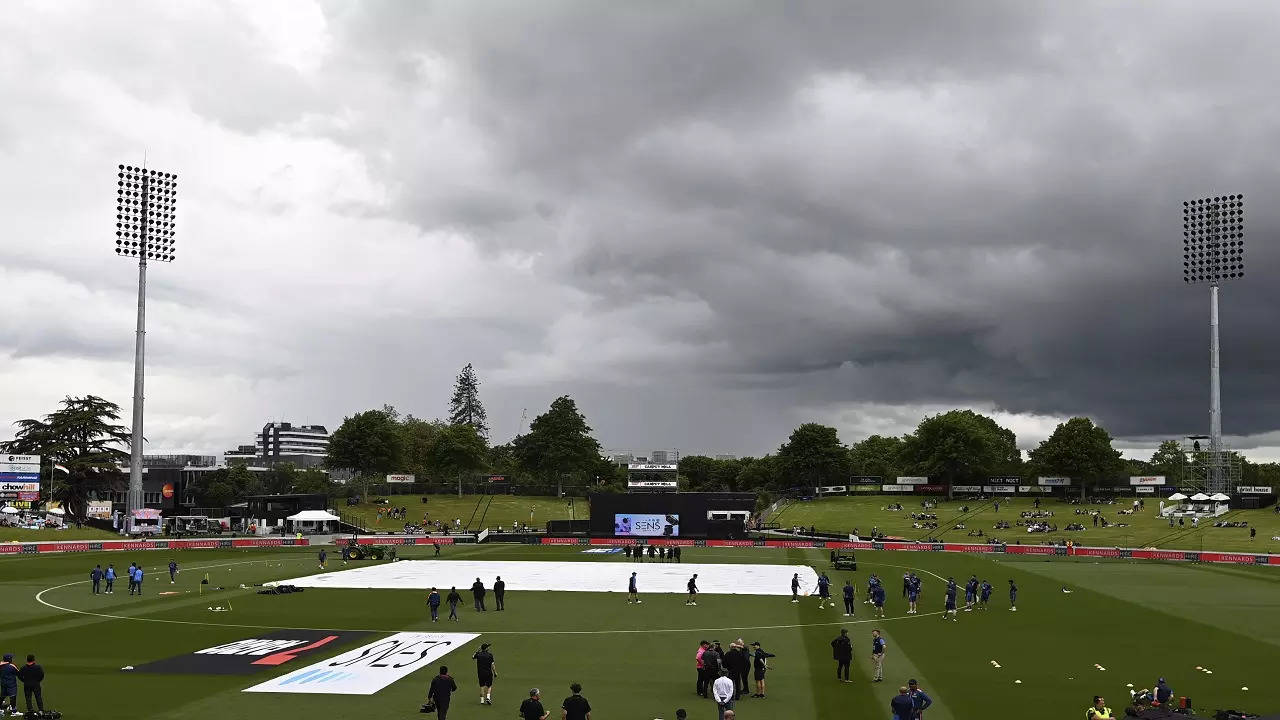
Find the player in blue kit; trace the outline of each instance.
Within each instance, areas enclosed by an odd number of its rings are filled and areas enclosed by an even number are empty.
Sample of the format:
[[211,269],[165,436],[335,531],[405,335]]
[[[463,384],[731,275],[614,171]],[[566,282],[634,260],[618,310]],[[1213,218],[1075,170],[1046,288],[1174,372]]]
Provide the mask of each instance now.
[[1010,611],[1016,611],[1016,605],[1018,589],[1013,579],[1009,579],[1009,589]]
[[979,582],[974,574],[967,582],[965,588],[965,592],[966,612],[971,611],[976,603]]
[[943,620],[945,621],[949,616],[951,620],[956,621],[956,604],[958,589],[954,579],[948,577],[948,583],[946,588]]
[[830,578],[824,573],[819,575],[817,583],[818,587],[818,594],[820,599],[818,609],[825,609],[827,601],[830,601]]
[[918,610],[917,605],[921,588],[921,580],[912,573],[909,581],[907,597],[908,601],[908,614],[917,614]]
[[993,586],[988,581],[984,579],[981,584],[980,591],[980,607],[983,611],[988,609],[988,602],[993,590]]
[[846,580],[842,590],[845,611],[844,616],[851,617],[854,615],[855,589],[850,580]]
[[882,584],[877,583],[872,592],[872,602],[875,609],[876,617],[881,618],[885,617],[884,611],[884,607],[886,596],[886,591]]

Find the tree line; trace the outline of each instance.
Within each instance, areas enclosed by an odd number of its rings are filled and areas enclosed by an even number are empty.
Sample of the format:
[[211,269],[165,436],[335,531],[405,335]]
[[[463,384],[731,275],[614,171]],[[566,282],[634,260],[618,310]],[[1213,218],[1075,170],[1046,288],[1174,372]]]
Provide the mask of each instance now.
[[[191,490],[199,507],[220,508],[247,495],[290,492],[323,493],[333,496],[364,494],[392,473],[406,473],[440,489],[485,474],[502,475],[521,489],[545,492],[558,487],[615,493],[625,490],[626,469],[602,457],[593,430],[571,396],[560,396],[521,433],[508,442],[492,446],[478,378],[469,364],[458,374],[445,419],[423,420],[389,405],[348,415],[331,436],[325,468],[349,479],[337,484],[321,470],[301,470],[283,462],[265,471],[233,466],[203,473]],[[1110,485],[1130,475],[1166,475],[1177,485],[1185,460],[1178,441],[1164,441],[1147,461],[1123,458],[1106,430],[1084,416],[1066,420],[1024,458],[1013,431],[972,410],[954,410],[923,418],[915,430],[902,436],[874,435],[845,446],[835,428],[816,423],[800,424],[774,453],[725,461],[694,454],[678,461],[679,483],[685,490],[754,492],[766,496],[788,488],[847,484],[856,476],[876,476],[888,482],[901,475],[927,476],[936,483],[981,484],[990,476],[1067,476],[1084,483]],[[0,452],[44,455],[55,499],[62,502],[75,517],[83,517],[86,501],[126,486],[130,433],[120,422],[120,407],[98,396],[66,397],[58,409],[42,418],[19,420],[14,440],[0,443]],[[1255,464],[1242,459],[1242,484],[1280,486],[1280,463]],[[51,471],[55,462],[66,472]]]

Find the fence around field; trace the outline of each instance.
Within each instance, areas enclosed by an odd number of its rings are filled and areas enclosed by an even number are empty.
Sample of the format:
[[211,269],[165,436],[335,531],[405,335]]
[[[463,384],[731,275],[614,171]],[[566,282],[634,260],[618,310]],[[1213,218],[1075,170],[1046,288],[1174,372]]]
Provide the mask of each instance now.
[[957,543],[803,540],[708,540],[685,538],[672,539],[660,538],[579,538],[545,537],[540,539],[543,545],[664,546],[815,549],[836,550],[870,550],[996,554],[1066,557],[1085,557],[1259,565],[1280,567],[1280,555],[1239,553],[1125,548],[1031,545],[996,545]]
[[218,549],[237,549],[310,546],[307,538],[251,538],[229,539],[207,538],[202,539],[144,540],[104,541],[60,541],[20,542],[0,544],[0,555],[58,553],[69,552],[172,550]]

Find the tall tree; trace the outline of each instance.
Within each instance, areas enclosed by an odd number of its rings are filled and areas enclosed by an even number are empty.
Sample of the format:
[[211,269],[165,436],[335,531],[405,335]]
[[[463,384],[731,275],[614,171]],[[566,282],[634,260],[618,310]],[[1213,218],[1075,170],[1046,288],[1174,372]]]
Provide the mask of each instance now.
[[471,364],[467,363],[457,377],[450,403],[449,424],[454,425],[471,425],[482,438],[487,438],[489,433],[486,412],[479,398],[479,390],[480,382]]
[[1030,465],[1036,472],[1055,475],[1063,475],[1094,482],[1114,477],[1122,472],[1124,465],[1120,452],[1112,447],[1112,438],[1105,429],[1094,424],[1089,418],[1075,417],[1057,426],[1052,434],[1029,453]]
[[435,440],[428,454],[430,467],[442,479],[455,479],[482,470],[486,464],[487,445],[474,426],[467,424],[458,424],[439,428],[435,436]]
[[1161,443],[1154,452],[1150,460],[1151,471],[1156,474],[1165,475],[1171,484],[1175,484],[1180,481],[1183,472],[1184,458],[1180,443],[1175,440],[1166,440]]
[[792,432],[788,441],[780,447],[777,455],[789,482],[807,486],[816,486],[838,484],[848,477],[849,459],[847,450],[840,442],[835,428],[815,423],[807,423],[801,425]]
[[402,438],[403,453],[399,469],[412,474],[420,481],[426,481],[431,477],[432,467],[431,454],[439,433],[444,426],[440,421],[430,422],[409,416],[398,425]]
[[18,454],[36,454],[68,469],[67,473],[57,473],[51,478],[52,498],[61,502],[72,517],[85,518],[86,504],[91,495],[107,492],[113,483],[121,481],[124,477],[118,469],[119,464],[128,462],[130,435],[127,429],[118,423],[121,412],[119,406],[100,397],[90,395],[82,397],[65,397],[60,408],[41,419],[25,419],[16,422],[15,440],[0,443],[0,451]]
[[590,435],[593,431],[571,397],[561,396],[552,402],[548,411],[536,417],[530,425],[529,432],[514,439],[512,443],[514,454],[523,467],[548,484],[567,474],[585,475],[594,465],[600,451],[599,443]]
[[1016,437],[1012,431],[1000,426],[992,419],[969,410],[954,410],[923,419],[914,433],[905,438],[901,455],[905,469],[950,482],[980,482],[988,475],[1005,472],[1020,465],[1021,455],[1016,445]]
[[786,486],[779,458],[774,455],[766,455],[757,459],[746,458],[741,461],[741,468],[736,479],[738,487],[743,491],[765,492],[769,490],[780,489]]
[[900,458],[903,447],[902,437],[873,435],[850,447],[849,453],[852,474],[864,476],[879,476],[887,482],[901,474],[902,467]]
[[352,485],[363,494],[367,502],[369,485],[386,474],[398,469],[402,460],[404,439],[399,426],[393,417],[384,410],[368,410],[344,419],[343,423],[330,437],[325,465],[331,469],[350,469],[354,474]]
[[703,491],[712,489],[712,477],[717,465],[717,461],[710,457],[699,455],[688,455],[680,458],[678,464],[678,475],[686,480],[689,490]]

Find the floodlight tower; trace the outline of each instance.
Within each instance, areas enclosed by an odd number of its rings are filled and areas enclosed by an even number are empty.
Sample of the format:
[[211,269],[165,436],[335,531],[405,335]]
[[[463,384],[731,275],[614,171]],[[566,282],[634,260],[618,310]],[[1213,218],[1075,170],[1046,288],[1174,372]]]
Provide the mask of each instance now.
[[1210,283],[1210,399],[1209,464],[1207,477],[1209,489],[1215,492],[1227,492],[1221,424],[1219,349],[1219,286],[1222,282],[1243,277],[1244,271],[1243,194],[1200,198],[1184,202],[1184,283]]
[[131,438],[131,469],[126,508],[131,512],[144,506],[142,485],[146,275],[148,261],[171,262],[174,258],[177,175],[128,165],[119,165],[115,252],[122,257],[137,258],[139,270],[134,380]]

